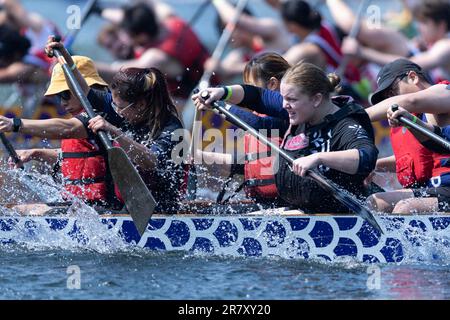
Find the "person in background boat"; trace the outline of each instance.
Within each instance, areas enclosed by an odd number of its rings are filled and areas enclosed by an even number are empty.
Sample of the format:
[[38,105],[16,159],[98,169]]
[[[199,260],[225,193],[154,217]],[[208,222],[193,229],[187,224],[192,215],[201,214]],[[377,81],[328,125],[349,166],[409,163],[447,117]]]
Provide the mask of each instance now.
[[[309,5],[308,2],[301,0],[289,0],[282,3],[281,8],[281,14],[284,22],[288,30],[302,40],[293,46],[284,54],[284,58],[293,65],[301,61],[308,62],[316,65],[326,72],[332,72],[339,67],[343,57],[340,47],[340,42],[339,33],[337,29],[322,18],[321,14]],[[346,67],[344,80],[341,86],[343,94],[347,94],[353,96],[357,101],[362,101],[363,97],[354,90],[349,84],[351,82],[360,81],[360,75],[357,69],[351,63]]]
[[[133,0],[129,1],[131,6],[140,3],[144,3],[154,10],[154,12],[157,17],[159,21],[163,21],[176,15],[170,5],[159,0]],[[124,8],[122,7],[117,8],[113,7],[102,7],[102,4],[97,3],[94,8],[94,12],[99,15],[103,18],[107,20],[116,25],[120,25],[123,20],[124,16]]]
[[135,54],[135,59],[124,61],[119,61],[112,64],[97,63],[100,74],[109,80],[122,68],[145,68],[154,67],[159,69],[166,75],[170,93],[174,98],[177,106],[182,107],[185,100],[198,82],[203,72],[203,66],[209,54],[190,27],[181,19],[175,16],[171,16],[163,21],[159,21],[153,9],[145,3],[139,3],[124,9],[124,14],[120,26],[132,40]]
[[[412,54],[412,49],[407,38],[403,34],[396,30],[383,25],[380,23],[375,26],[371,25],[369,20],[363,18],[361,22],[359,31],[356,38],[358,42],[365,46],[369,47],[382,52],[396,55],[407,56]],[[349,34],[357,18],[349,6],[342,0],[326,0],[327,6],[336,24],[343,33],[347,35]]]
[[0,25],[9,27],[28,39],[29,39],[31,45],[28,54],[25,58],[27,63],[35,66],[47,71],[49,76],[52,67],[51,60],[46,55],[43,49],[46,43],[48,35],[59,34],[55,24],[45,19],[40,15],[34,12],[27,11],[21,4],[19,0],[0,0],[0,5],[4,9],[0,11]]
[[[412,55],[418,51],[401,32],[385,25],[380,21],[374,26],[375,21],[364,19],[367,15],[363,14],[357,35],[355,40],[364,45],[375,50],[390,54],[403,56],[407,57]],[[368,101],[369,94],[376,89],[376,76],[380,69],[380,66],[364,59],[359,59],[352,55],[351,63],[356,69],[359,75],[355,77],[349,78],[351,86],[363,99],[364,102]],[[341,0],[326,0],[327,6],[335,23],[343,38],[340,42],[341,52],[346,53],[346,44],[353,39],[347,40],[348,36],[357,20],[356,14],[352,11],[351,7]],[[351,70],[347,72],[350,73],[355,70]],[[367,14],[370,14],[368,10]]]
[[[450,152],[443,154],[434,152],[435,148],[429,140],[416,139],[409,129],[394,126],[391,130],[391,142],[394,153],[391,157],[378,159],[376,169],[380,171],[395,171],[399,182],[405,189],[373,194],[367,200],[370,206],[379,211],[400,213],[421,212],[448,211],[447,205],[450,199],[450,168],[446,164],[450,158]],[[393,120],[391,106],[396,104],[414,113],[416,121],[428,123],[432,126],[438,124],[442,126],[449,124],[450,107],[446,107],[450,102],[450,93],[448,86],[450,82],[445,81],[433,86],[431,81],[420,66],[406,59],[398,59],[384,67],[379,73],[379,89],[371,96],[371,102],[375,105],[367,109],[372,121],[386,119],[386,115],[392,124],[398,124]]]
[[128,60],[134,58],[134,52],[133,47],[131,41],[124,31],[117,26],[113,24],[109,24],[102,28],[98,35],[97,39],[97,43],[101,46],[108,50],[115,59],[120,60]]
[[[247,196],[262,204],[279,205],[282,203],[278,196],[275,184],[273,170],[273,157],[267,147],[249,134],[245,134],[243,142],[243,154],[237,149],[235,154],[208,152],[200,150],[196,150],[196,159],[202,159],[204,163],[226,165],[230,167],[230,175],[228,181],[236,174],[244,174],[244,183],[236,189],[232,197],[244,187]],[[244,83],[272,90],[279,91],[280,83],[284,73],[291,67],[283,57],[276,53],[267,52],[255,56],[246,64],[243,75]],[[253,113],[236,106],[231,106],[229,111],[237,116],[257,130],[264,130],[278,146],[281,142],[281,140],[289,125],[288,121],[286,117],[276,117],[268,116],[254,112]],[[224,187],[223,191],[217,202],[222,202],[227,181]],[[272,129],[276,129],[278,134],[272,137]],[[243,156],[242,160],[239,156]]]
[[[245,8],[239,18],[232,36],[230,44],[233,48],[222,61],[217,61],[210,57],[205,63],[205,69],[215,73],[220,78],[222,82],[226,82],[242,74],[246,64],[254,55],[265,51],[275,52],[281,54],[288,50],[289,46],[289,35],[284,27],[280,22],[268,17],[260,18],[255,17],[248,8]],[[218,13],[217,24],[217,29],[220,35],[228,23],[230,23],[235,15],[236,9],[228,0],[214,0],[213,3]]]
[[[11,131],[46,138],[61,139],[61,147],[57,149],[38,149],[16,150],[21,161],[17,166],[33,160],[43,162],[53,167],[53,176],[56,177],[60,170],[65,190],[64,198],[69,199],[74,195],[92,205],[98,205],[107,207],[118,208],[121,204],[114,192],[114,186],[108,167],[106,153],[96,135],[90,134],[83,126],[84,115],[81,115],[83,108],[80,102],[71,92],[66,80],[61,66],[57,63],[53,69],[51,82],[44,96],[58,97],[61,104],[73,118],[67,119],[61,119],[55,118],[42,120],[20,119],[11,119],[4,117],[0,117],[0,131],[7,132]],[[73,61],[89,86],[104,91],[108,86],[99,76],[92,60],[83,56],[74,56]]]
[[[97,39],[98,44],[109,51],[113,57],[119,60],[129,60],[135,58],[132,42],[130,38],[123,29],[119,28],[125,14],[123,8],[104,8],[97,3],[95,7],[94,12],[110,22],[110,23],[103,27],[99,33]],[[172,8],[168,5],[160,1],[155,1],[147,0],[146,3],[153,8],[158,20],[161,21],[175,16]],[[135,4],[138,1],[134,1]]]
[[[108,92],[90,89],[86,82],[79,72],[74,72],[84,92],[93,106],[105,114],[105,118],[99,115],[90,120],[84,113],[81,119],[84,130],[95,133],[99,130],[103,130],[109,133],[114,141],[121,146],[133,162],[158,203],[156,210],[168,213],[177,211],[181,194],[180,185],[184,175],[183,164],[172,157],[173,150],[180,142],[176,135],[177,131],[183,129],[174,104],[170,96],[165,78],[162,72],[156,68],[124,68],[115,75]],[[59,48],[68,63],[72,65],[72,60],[61,42],[54,42],[50,36],[46,51],[51,54],[52,48]],[[182,154],[177,155],[181,160]]]
[[[450,2],[447,0],[425,0],[415,6],[414,15],[418,23],[418,27],[421,37],[428,46],[428,50],[416,54],[410,57],[411,61],[421,66],[426,72],[430,72],[432,80],[436,83],[442,80],[450,79],[450,40],[449,36],[450,28]],[[348,39],[344,42],[343,49],[344,53],[383,65],[387,64],[397,59],[406,56],[397,54],[385,52],[364,46],[353,39]]]
[[35,64],[29,52],[31,45],[30,41],[25,37],[21,35],[16,31],[5,25],[1,25],[0,28],[0,83],[30,83],[37,84],[48,81],[47,69]]
[[[282,149],[295,158],[292,168],[284,158],[279,158],[280,165],[275,175],[276,184],[280,197],[291,205],[309,212],[348,212],[348,209],[326,192],[313,180],[306,175],[308,170],[318,170],[343,188],[361,197],[367,196],[364,180],[375,167],[378,151],[374,144],[373,128],[367,115],[361,106],[351,101],[350,97],[337,96],[332,99],[330,96],[340,81],[336,75],[326,75],[322,69],[310,63],[299,63],[288,70],[281,80],[280,93],[246,85],[231,85],[233,95],[227,100],[231,103],[249,105],[255,110],[269,115],[282,112],[288,114],[290,127],[281,145]],[[199,94],[192,96],[198,107],[207,106],[213,101],[220,100],[226,91],[222,88],[207,88],[210,96],[205,102]]]

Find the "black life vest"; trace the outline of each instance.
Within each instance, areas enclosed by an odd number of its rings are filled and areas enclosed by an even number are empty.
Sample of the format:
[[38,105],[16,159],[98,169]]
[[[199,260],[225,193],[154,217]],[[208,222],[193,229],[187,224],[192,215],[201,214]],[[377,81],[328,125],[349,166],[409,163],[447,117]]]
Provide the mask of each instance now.
[[[298,127],[288,130],[281,147],[287,153],[295,159],[317,152],[341,151],[343,150],[330,150],[331,146],[332,131],[338,122],[345,118],[350,117],[355,119],[366,131],[372,141],[374,141],[374,131],[367,113],[359,104],[349,100],[349,97],[341,96],[333,98],[333,103],[342,108],[333,114],[327,115],[322,123],[308,128],[304,130]],[[280,156],[278,157],[279,163],[278,171],[275,176],[275,180],[280,197],[292,206],[300,208],[306,212],[348,212],[348,209],[339,202],[331,195],[326,192],[312,179],[308,177],[303,178],[292,172],[289,162]],[[365,196],[367,195],[363,182],[366,176],[358,174],[352,175],[322,166],[317,169],[326,176],[335,182],[344,189],[356,195]],[[300,134],[303,132],[305,137],[309,140],[306,145],[302,145]],[[291,141],[289,150],[286,148],[291,139],[298,139]],[[294,147],[298,144],[298,148]]]

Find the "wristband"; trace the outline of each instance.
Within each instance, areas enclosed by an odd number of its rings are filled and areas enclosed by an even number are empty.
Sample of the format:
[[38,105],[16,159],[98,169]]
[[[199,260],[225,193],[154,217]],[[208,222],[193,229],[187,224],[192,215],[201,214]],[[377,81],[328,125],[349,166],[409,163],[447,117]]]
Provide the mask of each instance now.
[[14,132],[18,132],[19,130],[22,126],[22,120],[19,118],[13,118],[13,127],[12,131]]
[[226,86],[222,86],[220,87],[224,89],[224,93],[220,99],[218,100],[226,100],[229,94],[229,88]]
[[73,71],[76,69],[76,64],[75,63],[69,68]]
[[227,85],[226,89],[227,87],[227,91],[228,91],[226,96],[225,97],[224,101],[228,101],[232,96],[232,87],[228,87]]

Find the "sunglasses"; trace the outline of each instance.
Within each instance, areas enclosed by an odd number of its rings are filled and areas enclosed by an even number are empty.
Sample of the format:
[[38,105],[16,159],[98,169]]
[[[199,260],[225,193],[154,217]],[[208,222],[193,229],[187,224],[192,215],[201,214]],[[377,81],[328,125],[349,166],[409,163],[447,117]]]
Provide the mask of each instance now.
[[71,94],[70,90],[67,90],[63,91],[57,94],[57,96],[61,99],[66,101],[70,100],[71,96]]

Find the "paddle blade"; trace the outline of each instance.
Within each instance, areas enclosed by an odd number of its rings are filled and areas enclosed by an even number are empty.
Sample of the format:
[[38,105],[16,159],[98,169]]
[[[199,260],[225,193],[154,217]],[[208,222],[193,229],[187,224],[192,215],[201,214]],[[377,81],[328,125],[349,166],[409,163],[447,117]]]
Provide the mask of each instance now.
[[352,211],[364,219],[375,229],[381,234],[385,234],[384,233],[374,216],[370,211],[359,203],[354,199],[348,195],[343,192],[335,193],[335,197],[343,203]]
[[142,236],[146,229],[150,219],[156,206],[156,202],[152,195],[139,174],[127,156],[123,149],[116,147],[108,149],[108,157],[110,170],[114,181],[117,186],[124,201],[127,209],[132,218],[135,225],[140,235]]

